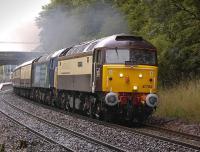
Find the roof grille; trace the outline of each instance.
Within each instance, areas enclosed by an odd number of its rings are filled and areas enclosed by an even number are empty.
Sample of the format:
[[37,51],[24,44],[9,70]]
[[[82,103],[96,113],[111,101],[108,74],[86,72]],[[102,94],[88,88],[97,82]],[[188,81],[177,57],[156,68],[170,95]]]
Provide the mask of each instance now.
[[144,39],[142,37],[136,36],[117,36],[116,39],[116,41],[141,41]]

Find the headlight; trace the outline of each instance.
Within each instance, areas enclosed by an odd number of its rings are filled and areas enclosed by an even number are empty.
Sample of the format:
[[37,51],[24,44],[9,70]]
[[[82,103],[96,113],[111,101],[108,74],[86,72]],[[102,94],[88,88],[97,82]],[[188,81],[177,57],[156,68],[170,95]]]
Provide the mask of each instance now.
[[138,86],[133,86],[133,90],[135,91],[138,90]]
[[123,73],[120,73],[119,76],[121,79],[123,77]]
[[139,78],[142,78],[144,76],[141,74],[139,74]]

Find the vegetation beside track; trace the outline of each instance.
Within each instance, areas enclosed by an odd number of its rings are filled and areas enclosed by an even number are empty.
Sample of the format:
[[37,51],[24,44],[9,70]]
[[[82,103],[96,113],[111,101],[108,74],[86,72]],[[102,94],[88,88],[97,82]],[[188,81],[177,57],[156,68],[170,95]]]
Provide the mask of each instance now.
[[200,80],[192,80],[194,81],[184,82],[183,82],[180,84],[171,88],[164,89],[160,89],[159,94],[159,100],[160,98],[159,106],[156,111],[155,115],[157,116],[164,117],[176,118],[180,118],[187,121],[198,122],[200,122]]

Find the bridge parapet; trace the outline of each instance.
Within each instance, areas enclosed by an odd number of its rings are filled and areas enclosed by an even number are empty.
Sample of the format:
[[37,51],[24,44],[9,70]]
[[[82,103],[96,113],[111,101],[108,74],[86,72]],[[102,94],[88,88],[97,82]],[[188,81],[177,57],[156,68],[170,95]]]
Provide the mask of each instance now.
[[22,63],[28,60],[41,56],[44,53],[38,52],[19,52],[15,51],[17,52],[13,51],[12,52],[6,51],[8,52],[4,51],[0,51],[0,65],[17,65]]

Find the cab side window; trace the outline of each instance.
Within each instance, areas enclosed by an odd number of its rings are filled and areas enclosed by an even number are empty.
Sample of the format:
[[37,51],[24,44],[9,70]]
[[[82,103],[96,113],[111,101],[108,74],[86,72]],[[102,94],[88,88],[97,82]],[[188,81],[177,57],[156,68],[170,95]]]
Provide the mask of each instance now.
[[96,53],[96,58],[95,56],[96,60],[96,63],[101,64],[102,64],[102,53],[99,49]]

